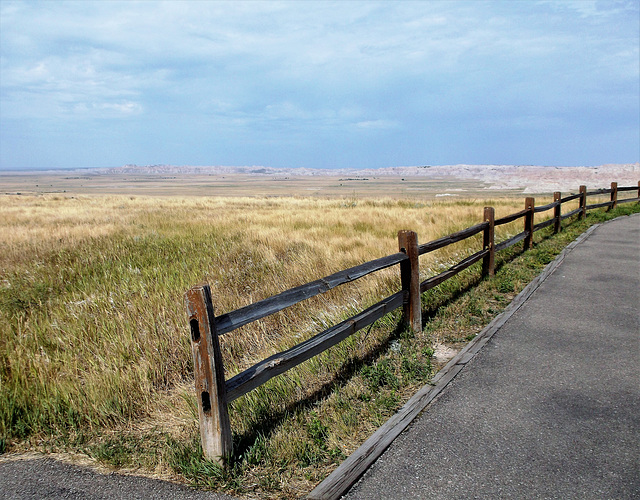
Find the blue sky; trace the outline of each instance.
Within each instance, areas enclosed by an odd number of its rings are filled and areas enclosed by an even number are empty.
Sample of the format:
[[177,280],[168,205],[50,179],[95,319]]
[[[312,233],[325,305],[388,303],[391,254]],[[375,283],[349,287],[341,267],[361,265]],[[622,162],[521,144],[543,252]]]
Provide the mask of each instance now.
[[121,166],[125,164],[224,165],[259,165],[275,167],[368,168],[411,165],[482,164],[594,165],[640,160],[640,14],[638,1],[488,1],[334,2],[290,1],[286,2],[20,1],[0,0],[0,170]]

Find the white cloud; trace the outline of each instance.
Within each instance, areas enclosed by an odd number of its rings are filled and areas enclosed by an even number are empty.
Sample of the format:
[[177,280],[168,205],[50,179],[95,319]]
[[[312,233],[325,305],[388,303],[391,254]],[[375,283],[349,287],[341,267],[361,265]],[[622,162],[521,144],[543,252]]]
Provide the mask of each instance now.
[[192,123],[245,145],[252,136],[258,144],[267,133],[270,144],[277,144],[277,133],[295,131],[307,144],[320,140],[348,143],[348,133],[365,138],[364,130],[376,130],[376,136],[395,140],[398,129],[420,131],[447,120],[463,120],[467,123],[552,123],[557,108],[566,113],[563,123],[591,111],[597,101],[610,103],[615,111],[627,117],[638,109],[638,8],[636,2],[479,2],[475,1],[383,2],[225,2],[221,1],[117,2],[17,2],[2,0],[0,7],[0,120],[50,120],[63,129],[67,120],[129,119],[134,116],[148,133],[180,137]]
[[357,128],[372,130],[386,130],[395,128],[399,125],[397,122],[390,120],[379,119],[377,120],[369,120],[357,122],[356,125]]

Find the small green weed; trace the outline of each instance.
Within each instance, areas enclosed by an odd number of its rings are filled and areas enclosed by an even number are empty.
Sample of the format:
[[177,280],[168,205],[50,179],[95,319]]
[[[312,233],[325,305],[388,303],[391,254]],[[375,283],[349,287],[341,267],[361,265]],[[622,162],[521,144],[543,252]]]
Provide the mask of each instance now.
[[372,365],[364,367],[361,372],[363,377],[367,382],[368,387],[370,391],[375,391],[381,387],[387,386],[393,389],[397,389],[399,386],[399,380],[393,372],[392,364],[390,359],[384,359]]
[[414,355],[403,357],[401,362],[400,371],[406,382],[424,381],[430,377],[432,371],[431,358],[421,359]]
[[308,433],[315,445],[320,448],[325,448],[329,430],[327,426],[322,423],[316,414],[312,414],[312,419],[308,426]]

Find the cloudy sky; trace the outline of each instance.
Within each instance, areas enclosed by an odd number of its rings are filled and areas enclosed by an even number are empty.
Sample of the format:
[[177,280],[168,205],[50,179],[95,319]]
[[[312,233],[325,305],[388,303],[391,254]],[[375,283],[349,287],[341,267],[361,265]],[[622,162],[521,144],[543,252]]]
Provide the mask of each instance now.
[[570,1],[315,1],[78,1],[0,1],[0,169],[102,167],[128,164],[221,165],[259,165],[276,167],[363,168],[410,165],[483,164],[594,165],[640,160],[640,16],[638,0]]

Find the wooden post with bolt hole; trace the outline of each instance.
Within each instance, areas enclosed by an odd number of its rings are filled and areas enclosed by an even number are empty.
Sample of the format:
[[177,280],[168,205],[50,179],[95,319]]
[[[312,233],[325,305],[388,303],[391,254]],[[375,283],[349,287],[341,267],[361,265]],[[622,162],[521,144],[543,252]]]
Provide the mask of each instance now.
[[215,324],[215,318],[209,285],[200,285],[192,288],[185,294],[185,303],[191,331],[191,343],[194,366],[195,387],[199,413],[201,439],[204,456],[208,459],[223,463],[232,453],[232,439],[227,405],[225,379],[221,352]]
[[584,219],[586,216],[586,205],[587,197],[586,195],[587,191],[586,186],[582,185],[581,184],[579,193],[580,192],[579,204],[580,210],[578,220]]
[[608,211],[615,209],[617,205],[617,195],[618,189],[617,182],[611,182],[611,190],[610,205]]
[[482,272],[483,276],[494,276],[495,272],[495,260],[494,237],[494,231],[495,211],[493,207],[484,207],[484,221],[488,223],[487,227],[484,229],[483,238],[483,250],[489,250],[489,252],[483,259]]
[[558,234],[561,230],[561,192],[554,192],[554,203],[558,203],[554,208],[554,234]]
[[530,250],[533,246],[533,238],[534,216],[535,199],[532,197],[527,197],[525,200],[525,209],[527,212],[524,218],[524,230],[526,234],[524,241],[524,250]]
[[422,329],[421,306],[420,281],[419,276],[419,262],[418,239],[417,233],[406,230],[400,230],[398,234],[399,250],[407,255],[409,259],[401,262],[400,265],[402,290],[406,293],[403,302],[403,322],[406,326],[410,327],[413,333],[419,333]]

